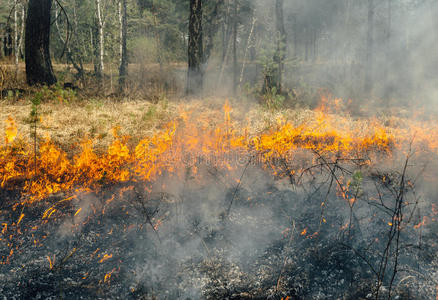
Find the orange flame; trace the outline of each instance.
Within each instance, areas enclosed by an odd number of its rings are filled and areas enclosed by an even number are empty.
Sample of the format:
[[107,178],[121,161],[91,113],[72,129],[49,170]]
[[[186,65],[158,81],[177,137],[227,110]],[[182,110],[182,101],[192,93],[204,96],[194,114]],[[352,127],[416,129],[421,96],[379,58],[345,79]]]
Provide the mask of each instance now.
[[99,261],[99,263],[102,263],[109,259],[113,257],[113,255],[111,254],[107,255],[109,254],[105,254]]
[[26,214],[22,213],[19,218],[17,222],[17,227],[19,225],[25,215]]
[[114,272],[115,270],[116,272],[116,268],[115,267],[112,271],[106,274],[105,273],[104,279],[104,283],[108,282],[109,281],[111,277]]
[[5,120],[6,126],[5,132],[6,136],[6,144],[12,143],[16,136],[17,136],[18,130],[15,121],[12,117],[9,116],[8,119]]
[[[297,124],[278,118],[276,126],[255,134],[249,126],[244,128],[232,121],[231,114],[232,108],[227,100],[223,107],[224,121],[214,126],[206,118],[191,119],[189,112],[181,112],[179,119],[167,124],[163,130],[151,136],[145,137],[132,147],[129,138],[119,135],[120,127],[113,127],[113,141],[103,154],[97,153],[93,147],[93,141],[85,139],[79,143],[80,153],[71,158],[48,138],[40,145],[36,163],[37,167],[36,175],[33,149],[24,147],[19,149],[0,145],[0,186],[4,186],[16,179],[22,179],[24,183],[25,202],[29,204],[47,197],[52,194],[63,192],[99,190],[103,185],[131,181],[153,182],[159,175],[166,174],[182,178],[190,168],[191,175],[199,174],[198,162],[202,159],[210,160],[225,170],[231,170],[242,166],[222,158],[237,153],[243,157],[255,154],[261,158],[263,165],[277,175],[281,173],[277,166],[270,163],[273,159],[291,159],[297,151],[302,149],[336,157],[357,157],[361,154],[372,155],[391,155],[391,151],[410,140],[411,132],[406,129],[390,129],[377,120],[369,121],[366,126],[341,115],[332,115],[327,107],[329,101],[326,97],[321,107],[303,122]],[[438,126],[414,123],[411,129],[420,132],[416,137],[417,142],[434,151],[438,151],[438,131],[429,130]],[[9,119],[6,131],[7,143],[11,143],[17,134],[15,122]],[[44,213],[43,218],[48,218],[58,210],[54,206]],[[356,199],[344,191],[344,199],[353,205]],[[341,99],[335,99],[334,104],[335,109],[343,107]],[[292,169],[287,174],[295,174]],[[75,214],[80,214],[80,209]]]
[[47,259],[49,263],[49,267],[51,271],[52,270],[54,265],[56,256],[54,256],[53,262],[50,257],[51,256],[46,256]]

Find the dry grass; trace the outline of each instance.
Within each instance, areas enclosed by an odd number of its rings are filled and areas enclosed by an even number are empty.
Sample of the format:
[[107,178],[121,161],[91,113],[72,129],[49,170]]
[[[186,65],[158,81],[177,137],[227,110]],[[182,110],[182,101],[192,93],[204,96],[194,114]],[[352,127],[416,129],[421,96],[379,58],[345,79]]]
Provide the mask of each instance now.
[[[182,112],[187,112],[193,120],[201,119],[209,120],[211,127],[223,121],[223,106],[226,99],[189,100],[170,101],[164,100],[157,103],[146,101],[129,101],[123,102],[101,99],[90,99],[92,100],[70,103],[44,103],[40,105],[40,122],[38,126],[38,135],[41,140],[48,136],[56,143],[66,150],[70,150],[85,138],[93,139],[97,149],[104,148],[109,145],[113,138],[111,132],[114,127],[120,127],[119,134],[129,136],[133,143],[161,129],[169,122],[180,117]],[[2,123],[2,129],[7,125],[2,122],[10,116],[16,121],[19,133],[17,138],[25,142],[30,142],[30,130],[29,117],[31,109],[30,101],[23,100],[16,102],[5,100],[0,102],[0,119]],[[233,111],[233,118],[246,125],[250,124],[253,131],[261,131],[273,123],[280,113],[263,112],[257,105],[251,109],[241,106],[236,106]],[[0,139],[0,144],[4,144],[4,138]],[[1,130],[0,133],[2,137],[5,130]]]
[[[164,97],[157,102],[135,100],[125,101],[97,98],[85,99],[69,102],[63,102],[57,101],[55,96],[55,100],[45,101],[40,105],[40,114],[41,120],[38,126],[38,138],[41,140],[48,137],[70,155],[75,153],[79,149],[78,144],[86,138],[92,139],[97,151],[105,150],[113,140],[112,129],[119,128],[119,136],[129,136],[130,145],[136,145],[139,140],[152,135],[172,121],[181,117],[183,112],[187,112],[193,122],[203,121],[213,127],[224,122],[224,114],[223,109],[226,99],[222,98],[192,99],[178,99],[168,100]],[[252,102],[230,101],[233,108],[231,116],[237,130],[245,128],[252,137],[264,131],[277,127],[280,122],[287,122],[295,126],[303,125],[309,128],[318,128],[321,116],[319,111],[304,109],[285,109],[273,111],[267,110],[261,106]],[[331,126],[341,133],[349,131],[366,133],[376,128],[376,124],[387,132],[397,134],[397,130],[406,125],[402,117],[392,116],[354,118],[343,111],[334,111],[324,116],[329,122]],[[29,123],[31,107],[29,99],[23,99],[18,101],[6,100],[0,100],[0,146],[5,144],[4,131],[5,121],[9,116],[16,120],[18,128],[18,135],[16,142],[27,144],[32,142]]]
[[[131,136],[133,140],[152,134],[157,128],[170,121],[176,106],[163,103],[154,104],[147,102],[119,102],[100,100],[91,100],[83,103],[63,104],[45,103],[40,106],[40,122],[38,126],[38,134],[41,139],[48,136],[56,143],[66,150],[70,150],[85,138],[93,139],[97,149],[104,147],[112,141],[111,130],[116,127],[120,127],[120,134]],[[14,104],[3,102],[0,106],[0,119],[5,121],[9,115],[15,119],[18,127],[18,138],[30,143],[30,131],[29,116],[31,109],[30,103],[22,103]]]

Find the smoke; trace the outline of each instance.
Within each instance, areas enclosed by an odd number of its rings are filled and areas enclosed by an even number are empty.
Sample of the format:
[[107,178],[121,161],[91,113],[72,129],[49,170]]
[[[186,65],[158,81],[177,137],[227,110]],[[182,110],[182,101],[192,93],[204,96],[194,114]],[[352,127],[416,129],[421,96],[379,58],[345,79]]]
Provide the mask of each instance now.
[[[303,102],[312,102],[307,95],[323,90],[345,99],[354,99],[360,105],[365,98],[380,99],[377,104],[382,105],[391,104],[424,107],[437,106],[437,71],[438,57],[437,50],[436,16],[438,10],[436,1],[423,0],[419,1],[374,1],[372,22],[373,28],[369,28],[368,20],[369,8],[368,1],[339,0],[333,1],[284,1],[284,15],[287,45],[287,57],[283,83],[288,90],[295,90]],[[263,69],[276,46],[275,11],[275,1],[251,1],[251,13],[247,14],[245,1],[239,2],[242,13],[239,20],[237,43],[238,47],[238,78],[244,65],[244,79],[240,86],[242,94],[247,94],[247,85],[260,91],[263,80]],[[215,90],[231,92],[233,84],[233,61],[230,49],[222,49],[218,43],[216,56],[226,50],[226,69],[219,70],[213,66],[222,64],[219,59],[212,58],[206,71],[207,81],[207,91]],[[371,91],[366,91],[364,85],[367,69],[371,69],[373,87]],[[372,29],[372,43],[370,53],[366,53],[368,46],[367,36]],[[251,38],[250,34],[253,20],[257,21]],[[225,38],[219,30],[219,38]],[[221,87],[217,87],[220,78]]]

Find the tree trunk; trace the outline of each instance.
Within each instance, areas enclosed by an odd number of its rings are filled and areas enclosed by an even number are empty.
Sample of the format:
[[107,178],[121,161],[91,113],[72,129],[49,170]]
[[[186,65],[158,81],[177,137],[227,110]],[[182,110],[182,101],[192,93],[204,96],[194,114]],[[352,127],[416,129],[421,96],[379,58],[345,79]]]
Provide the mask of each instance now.
[[238,72],[237,53],[237,37],[238,17],[238,11],[237,7],[238,5],[237,0],[234,0],[233,17],[233,93],[235,96],[237,92],[238,78]]
[[313,32],[313,37],[312,41],[313,49],[313,60],[314,62],[317,61],[317,30],[315,27],[312,32]]
[[385,81],[384,92],[384,96],[385,98],[389,98],[392,91],[392,83],[389,75],[390,73],[392,48],[391,45],[392,20],[392,0],[387,0],[387,15],[388,21],[387,19],[386,46],[386,61],[384,67],[384,73],[383,71]]
[[202,0],[190,0],[189,34],[188,51],[188,67],[187,90],[187,94],[197,94],[202,91],[203,83],[203,72],[202,68],[203,54],[203,41],[202,18]]
[[307,27],[304,27],[304,31],[305,47],[305,60],[307,63],[309,56],[309,37]]
[[19,45],[18,22],[18,0],[15,0],[14,3],[14,44],[15,64],[15,76],[19,75],[18,74],[19,62]]
[[232,27],[230,23],[231,16],[229,0],[225,0],[226,2],[225,14],[223,18],[223,32],[222,53],[222,64],[226,63],[226,58],[228,54],[229,44],[230,43]]
[[23,43],[25,28],[25,15],[26,17],[25,7],[23,3],[21,6],[22,11],[21,14],[21,26],[19,43],[18,47],[20,56],[23,58],[24,56],[24,51],[23,47],[24,43]]
[[120,0],[119,5],[119,10],[120,32],[120,56],[119,79],[119,92],[122,93],[125,87],[128,68],[127,49],[127,0]]
[[43,84],[50,85],[54,84],[56,80],[53,70],[49,51],[50,41],[51,10],[52,2],[51,0],[29,0],[28,7],[28,12],[26,20],[25,37],[25,56],[27,81],[29,85]]
[[98,34],[99,36],[98,31],[97,18],[93,18],[93,22],[94,24],[95,25],[90,28],[90,49],[92,49],[92,51],[93,55],[91,56],[94,69],[94,73],[98,76],[99,76],[99,52],[98,47],[99,49]]
[[[83,79],[84,71],[82,63],[82,60],[80,59],[79,65],[75,62],[74,56],[70,47],[68,44],[66,44],[66,40],[63,38],[61,30],[58,21],[60,12],[56,9],[55,10],[55,19],[54,23],[58,33],[59,38],[62,43],[66,45],[66,55],[67,57],[66,61],[67,63],[71,63],[73,66],[77,71],[78,72],[77,77]],[[77,31],[75,25],[73,32],[76,33]],[[74,10],[74,18],[76,18],[75,8]]]
[[99,49],[99,54],[98,52],[99,58],[99,63],[97,73],[98,77],[102,78],[104,73],[104,24],[102,12],[102,0],[96,0],[97,10],[97,23],[98,29]]
[[247,60],[248,53],[250,48],[252,47],[251,42],[254,31],[255,25],[257,20],[255,16],[254,15],[250,31],[248,37],[247,43],[245,49],[242,66],[239,81],[239,89],[241,89],[245,73],[245,69]]
[[371,93],[373,88],[373,59],[374,37],[373,39],[374,33],[374,0],[368,0],[368,25],[367,40],[366,63],[365,86],[365,93]]
[[5,34],[5,35],[3,39],[4,49],[4,56],[6,57],[10,57],[12,54],[13,49],[12,44],[12,31],[9,25],[6,27]]
[[297,15],[295,14],[293,14],[293,32],[294,50],[294,57],[298,57],[298,30],[297,19]]
[[276,87],[277,93],[282,94],[282,76],[284,68],[284,62],[286,55],[287,48],[286,47],[286,33],[284,23],[283,6],[284,0],[276,0],[275,7],[275,11],[276,17],[275,15],[276,25],[276,37],[277,47],[276,51],[274,55],[274,61],[276,65],[276,71],[273,77],[273,86],[272,87]]
[[206,17],[204,29],[205,36],[203,56],[203,63],[206,64],[211,55],[214,45],[214,38],[217,33],[219,29],[219,13],[221,8],[223,4],[223,0],[216,0],[213,10]]

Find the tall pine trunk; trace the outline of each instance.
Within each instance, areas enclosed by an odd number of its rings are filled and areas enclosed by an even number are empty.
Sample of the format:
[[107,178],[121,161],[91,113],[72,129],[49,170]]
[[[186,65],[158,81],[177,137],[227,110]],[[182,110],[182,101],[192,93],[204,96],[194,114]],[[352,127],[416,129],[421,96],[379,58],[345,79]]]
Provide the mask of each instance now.
[[197,94],[202,91],[203,83],[203,72],[202,68],[203,56],[203,41],[202,18],[202,0],[190,0],[189,34],[188,49],[188,66],[187,89],[187,94]]
[[[284,63],[286,55],[286,33],[284,24],[283,7],[283,0],[275,0],[275,33],[276,49],[273,56],[273,60],[274,64],[273,67],[265,71],[264,85],[262,91],[264,93],[269,93],[275,88],[277,94],[282,93],[282,76],[284,68]],[[307,42],[306,44],[306,54],[307,52]]]
[[119,92],[122,93],[125,87],[127,74],[128,70],[127,47],[127,0],[120,0],[119,5],[119,10],[120,32],[120,56],[119,79]]
[[56,82],[56,78],[54,74],[51,61],[49,48],[50,42],[51,10],[52,4],[52,0],[29,0],[28,5],[28,11],[26,20],[25,37],[25,56],[27,81],[29,85],[43,84],[47,85],[51,85]]
[[283,4],[284,0],[276,0],[276,5],[275,9],[276,13],[276,23],[277,47],[275,56],[274,61],[278,67],[275,85],[278,93],[282,93],[282,76],[284,69],[284,60],[285,62],[287,48],[286,47],[286,32],[284,22],[283,8]]
[[212,11],[207,15],[204,14],[205,19],[204,22],[204,26],[203,30],[204,34],[204,38],[203,63],[206,64],[211,56],[212,51],[214,47],[214,39],[220,27],[219,20],[220,22],[220,11],[223,5],[223,0],[216,0]]

